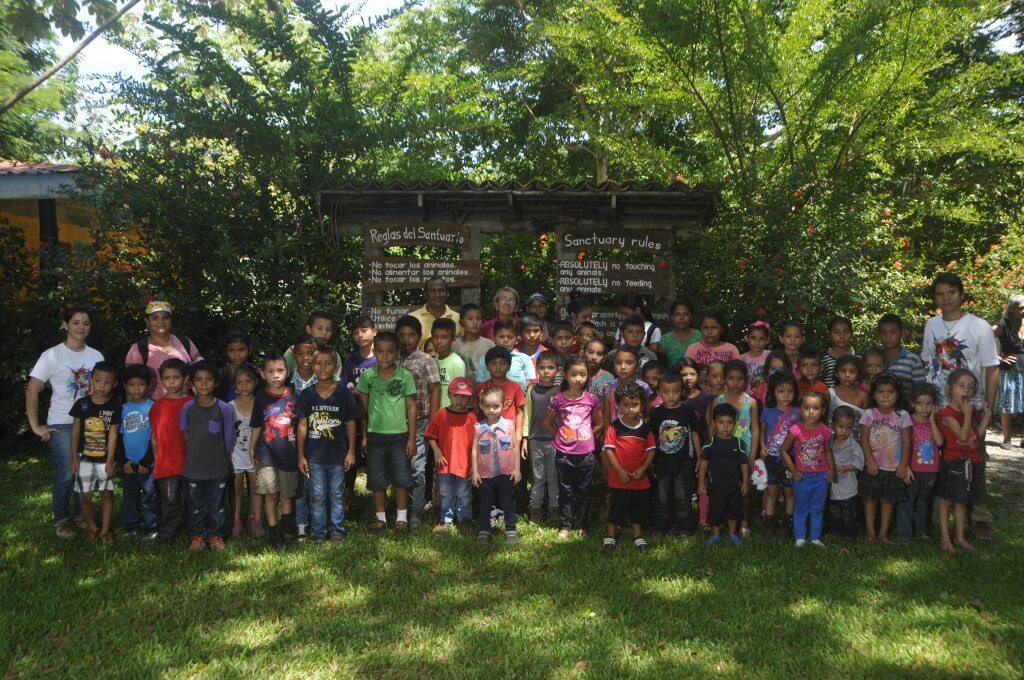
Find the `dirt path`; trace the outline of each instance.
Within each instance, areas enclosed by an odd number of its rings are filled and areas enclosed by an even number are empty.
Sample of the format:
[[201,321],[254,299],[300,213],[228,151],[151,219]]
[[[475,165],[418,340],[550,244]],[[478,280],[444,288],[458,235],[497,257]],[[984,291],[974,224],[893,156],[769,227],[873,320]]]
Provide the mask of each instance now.
[[987,450],[989,455],[987,470],[989,485],[989,494],[994,512],[1008,513],[1018,518],[1024,518],[1024,449],[1020,448],[1021,440],[1016,435],[1013,440],[1014,447],[1008,451],[999,447],[1003,437],[1000,431],[989,430],[986,439]]

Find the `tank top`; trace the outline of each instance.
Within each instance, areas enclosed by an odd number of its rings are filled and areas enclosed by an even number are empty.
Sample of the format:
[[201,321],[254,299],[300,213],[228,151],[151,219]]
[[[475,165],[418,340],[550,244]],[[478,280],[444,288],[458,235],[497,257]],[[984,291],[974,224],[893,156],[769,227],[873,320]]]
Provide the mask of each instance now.
[[[752,439],[751,422],[751,397],[747,394],[743,394],[743,406],[738,411],[732,435],[740,439],[749,453]],[[715,403],[718,404],[726,403],[726,395],[723,394],[718,397]]]

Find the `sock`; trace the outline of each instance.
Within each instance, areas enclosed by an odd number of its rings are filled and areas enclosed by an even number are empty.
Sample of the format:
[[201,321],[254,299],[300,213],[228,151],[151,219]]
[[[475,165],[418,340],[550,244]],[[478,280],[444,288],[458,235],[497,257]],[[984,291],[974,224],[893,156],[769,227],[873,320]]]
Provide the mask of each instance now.
[[398,509],[397,512],[397,516],[396,521],[401,522],[408,522],[408,509]]
[[386,522],[386,513],[384,512],[376,512],[375,515],[376,519],[383,522]]
[[612,546],[616,545],[616,539],[612,537],[606,537],[603,542],[604,545],[608,545]]

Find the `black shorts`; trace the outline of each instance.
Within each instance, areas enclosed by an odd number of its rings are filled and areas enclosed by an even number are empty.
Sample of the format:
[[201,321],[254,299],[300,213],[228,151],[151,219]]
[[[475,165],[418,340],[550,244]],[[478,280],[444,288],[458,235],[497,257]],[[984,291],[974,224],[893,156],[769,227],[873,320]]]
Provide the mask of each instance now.
[[618,526],[625,526],[627,517],[631,524],[646,525],[648,518],[650,499],[650,489],[628,489],[610,488],[609,493],[609,502],[608,523]]
[[976,500],[973,482],[973,463],[967,459],[960,459],[955,461],[942,461],[940,473],[940,482],[939,495],[941,499],[953,503],[968,504]]
[[719,487],[712,485],[709,489],[709,502],[707,518],[708,524],[713,527],[722,525],[724,521],[740,521],[742,517],[742,495],[739,488]]

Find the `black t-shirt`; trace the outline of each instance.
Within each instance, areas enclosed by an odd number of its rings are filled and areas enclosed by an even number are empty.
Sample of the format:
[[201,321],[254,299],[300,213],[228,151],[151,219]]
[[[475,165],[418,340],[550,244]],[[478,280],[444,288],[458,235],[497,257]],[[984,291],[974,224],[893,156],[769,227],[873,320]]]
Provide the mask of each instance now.
[[701,460],[708,461],[707,479],[709,486],[724,487],[731,489],[738,489],[742,483],[742,476],[741,465],[748,463],[748,456],[738,438],[721,439],[717,437],[712,437],[708,444],[704,446],[701,455]]
[[298,394],[297,419],[306,418],[308,426],[304,452],[307,461],[328,465],[341,465],[348,451],[346,431],[346,422],[358,419],[360,414],[351,392],[339,383],[336,383],[333,392],[326,398],[321,397],[314,384]]
[[199,480],[210,480],[223,479],[231,473],[230,454],[224,429],[232,427],[230,419],[225,417],[224,410],[228,407],[218,400],[208,406],[202,406],[196,401],[189,402],[183,409],[183,419],[187,427],[186,454],[181,475],[188,479]]
[[259,438],[255,448],[255,458],[262,465],[270,466],[285,471],[297,471],[297,456],[295,426],[297,421],[297,398],[292,388],[288,387],[282,395],[272,395],[265,388],[256,393],[250,423],[252,428],[260,428]]
[[107,455],[108,434],[111,426],[120,424],[121,406],[120,400],[111,397],[107,402],[98,405],[93,402],[91,397],[87,396],[82,398],[75,402],[70,412],[71,417],[81,420],[81,426],[77,452],[82,460],[89,460],[95,462],[103,462]]
[[657,406],[651,413],[650,424],[656,440],[657,452],[656,458],[668,462],[683,463],[691,461],[696,457],[696,453],[693,449],[692,433],[698,425],[697,417],[693,408],[680,402],[678,406],[670,409],[664,405]]

